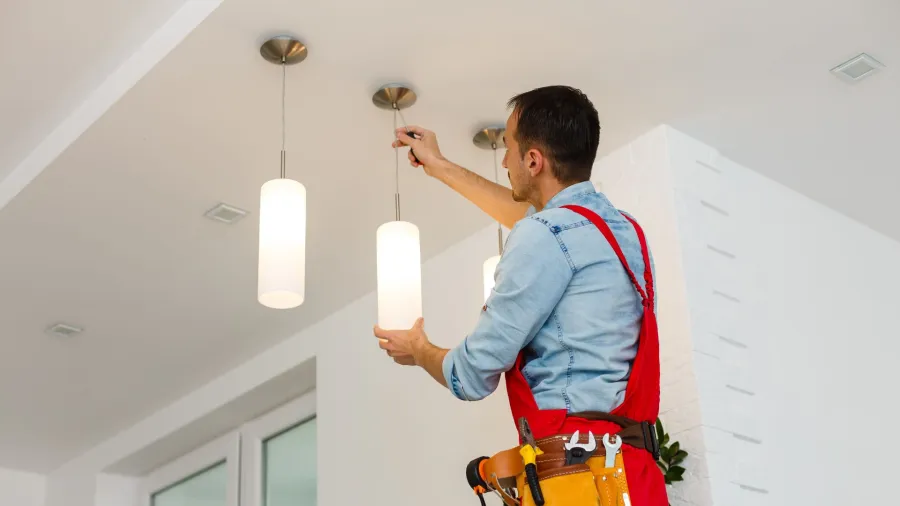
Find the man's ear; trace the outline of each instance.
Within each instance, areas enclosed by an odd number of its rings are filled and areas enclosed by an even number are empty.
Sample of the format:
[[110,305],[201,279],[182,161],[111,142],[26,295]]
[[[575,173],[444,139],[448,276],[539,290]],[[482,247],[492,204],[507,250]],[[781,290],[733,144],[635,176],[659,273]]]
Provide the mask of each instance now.
[[535,177],[541,173],[545,168],[546,160],[541,152],[537,149],[530,149],[525,157],[526,167],[532,177]]

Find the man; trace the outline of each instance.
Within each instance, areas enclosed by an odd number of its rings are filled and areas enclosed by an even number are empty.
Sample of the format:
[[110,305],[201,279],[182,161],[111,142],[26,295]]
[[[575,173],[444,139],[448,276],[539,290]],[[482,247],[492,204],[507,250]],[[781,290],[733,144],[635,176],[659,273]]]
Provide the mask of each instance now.
[[495,286],[472,333],[458,346],[450,351],[430,344],[421,318],[411,330],[374,330],[382,349],[399,364],[420,366],[461,400],[480,400],[495,390],[504,372],[514,417],[526,417],[537,438],[572,432],[622,433],[626,445],[623,452],[632,502],[643,506],[667,505],[662,477],[654,463],[652,441],[645,444],[625,433],[640,435],[641,426],[620,430],[633,422],[655,422],[659,400],[659,364],[650,258],[639,226],[618,210],[589,181],[599,142],[600,127],[597,110],[583,93],[570,87],[552,86],[526,92],[510,100],[512,111],[506,123],[504,165],[513,191],[485,179],[447,160],[441,153],[434,133],[419,127],[410,127],[416,139],[399,130],[393,147],[410,146],[410,161],[470,200],[496,220],[512,229],[495,274]]

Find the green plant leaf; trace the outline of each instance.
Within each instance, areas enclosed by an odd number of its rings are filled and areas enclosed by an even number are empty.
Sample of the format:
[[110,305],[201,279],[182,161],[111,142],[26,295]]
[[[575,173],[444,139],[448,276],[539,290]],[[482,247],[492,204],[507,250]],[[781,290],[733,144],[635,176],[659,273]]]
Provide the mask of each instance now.
[[669,446],[670,437],[665,431],[661,419],[657,419],[655,426],[657,438],[660,445],[660,456],[657,461],[657,465],[663,474],[665,483],[668,485],[684,480],[683,476],[686,471],[685,468],[679,465],[688,457],[688,452],[681,450],[679,442],[673,442]]
[[663,448],[661,448],[660,453],[660,457],[662,461],[668,464],[671,460],[672,452],[671,454],[671,449],[667,447]]
[[671,480],[677,481],[681,479],[686,470],[680,466],[670,466],[666,474]]

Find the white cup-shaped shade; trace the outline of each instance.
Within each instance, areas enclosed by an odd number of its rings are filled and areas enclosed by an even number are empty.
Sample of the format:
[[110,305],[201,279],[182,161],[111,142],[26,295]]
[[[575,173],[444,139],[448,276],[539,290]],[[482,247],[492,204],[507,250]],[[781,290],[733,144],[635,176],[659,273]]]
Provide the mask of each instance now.
[[483,264],[484,299],[486,301],[490,295],[495,283],[495,272],[501,257],[499,255],[488,258]]
[[379,226],[376,233],[377,253],[377,277],[378,325],[384,329],[410,329],[422,314],[421,267],[419,229],[414,224],[401,221],[392,221]]
[[305,296],[306,222],[306,189],[301,183],[288,179],[274,179],[264,184],[261,189],[259,235],[258,299],[262,305],[277,309],[287,309],[297,307],[303,303]]

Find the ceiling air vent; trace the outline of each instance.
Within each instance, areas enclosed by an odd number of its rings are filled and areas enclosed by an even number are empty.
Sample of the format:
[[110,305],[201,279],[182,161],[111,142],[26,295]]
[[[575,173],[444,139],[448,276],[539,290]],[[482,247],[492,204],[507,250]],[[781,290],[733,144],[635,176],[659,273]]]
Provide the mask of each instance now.
[[61,323],[57,323],[47,329],[48,334],[60,337],[68,338],[81,333],[83,329],[75,326]]
[[228,224],[235,223],[248,214],[247,211],[222,203],[221,203],[216,206],[205,213],[204,216],[210,219]]
[[844,79],[852,82],[859,81],[875,73],[884,67],[884,65],[866,53],[862,53],[857,56],[831,69],[831,72]]

